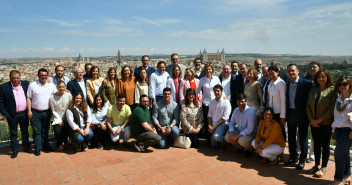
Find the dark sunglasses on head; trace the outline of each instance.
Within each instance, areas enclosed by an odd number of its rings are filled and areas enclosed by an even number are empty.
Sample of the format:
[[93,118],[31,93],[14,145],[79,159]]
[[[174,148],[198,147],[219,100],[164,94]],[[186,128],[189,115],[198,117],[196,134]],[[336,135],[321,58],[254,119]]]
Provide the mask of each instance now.
[[349,84],[347,82],[345,83],[340,83],[339,82],[338,87],[343,87],[341,86],[345,87]]

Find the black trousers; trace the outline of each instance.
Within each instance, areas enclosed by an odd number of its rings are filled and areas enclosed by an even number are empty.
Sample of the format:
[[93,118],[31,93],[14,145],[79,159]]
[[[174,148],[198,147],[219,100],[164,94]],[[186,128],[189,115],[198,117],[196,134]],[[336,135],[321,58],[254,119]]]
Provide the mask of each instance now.
[[202,104],[203,118],[204,118],[203,123],[204,124],[200,132],[201,133],[203,133],[199,135],[199,136],[206,139],[210,139],[210,134],[208,130],[208,121],[207,117],[208,117],[209,106],[204,106],[206,105]]
[[314,149],[315,161],[315,165],[320,165],[320,158],[322,155],[322,167],[327,167],[328,162],[330,153],[330,141],[332,130],[331,125],[323,125],[325,126],[315,127],[311,126],[311,129],[314,142]]
[[[284,126],[281,126],[281,127],[282,129],[282,134],[285,141],[286,143],[287,140],[286,135],[286,131]],[[274,114],[273,119],[275,120],[281,125],[280,121],[280,114]]]
[[297,150],[297,142],[296,138],[297,128],[298,130],[298,135],[301,152],[300,158],[299,161],[301,162],[305,162],[307,157],[308,145],[308,127],[309,123],[308,119],[304,119],[305,115],[300,114],[298,111],[294,110],[288,110],[287,113],[287,117],[288,137],[289,151],[290,155],[290,159],[296,159],[298,155]]
[[66,122],[65,121],[63,126],[59,126],[57,123],[57,125],[53,125],[53,128],[56,140],[56,145],[57,147],[64,142],[65,143],[67,143],[68,136],[69,134],[68,135],[69,129],[68,131],[69,126],[70,125]]
[[140,141],[145,148],[146,148],[150,146],[155,144],[159,144],[160,140],[161,142],[161,137],[159,135],[149,131],[150,132],[145,132],[140,134],[139,136],[135,137],[135,138],[139,143]]

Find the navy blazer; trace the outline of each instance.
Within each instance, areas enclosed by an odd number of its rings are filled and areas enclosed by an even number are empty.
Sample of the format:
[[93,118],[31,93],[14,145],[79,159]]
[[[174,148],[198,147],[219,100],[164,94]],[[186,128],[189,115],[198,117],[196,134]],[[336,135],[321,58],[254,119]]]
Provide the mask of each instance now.
[[[0,87],[0,112],[1,114],[6,115],[7,119],[14,119],[16,115],[16,104],[11,82],[9,82],[2,84]],[[22,81],[21,79],[21,85],[24,91],[24,92],[27,99],[27,89],[28,91],[29,82],[27,81]]]
[[[245,84],[243,82],[244,80],[242,75],[240,74],[235,76],[234,77],[233,75],[230,83],[231,91],[231,101],[232,109],[238,107],[237,104],[237,95],[239,94],[243,94],[244,92],[244,88]],[[245,81],[248,82],[248,80]]]
[[[307,112],[306,109],[309,92],[312,86],[312,83],[306,79],[302,77],[300,77],[298,81],[297,86],[295,100],[295,108],[297,112],[301,115],[299,119],[306,120],[308,120]],[[290,85],[292,82],[293,81],[289,80],[287,81],[286,82],[287,87],[286,94],[286,101],[287,109],[288,109],[290,105],[289,102],[289,89]]]
[[[148,66],[147,73],[147,77],[149,78],[151,74],[155,72],[156,70],[156,69],[150,66]],[[139,73],[139,70],[144,66],[139,66],[141,67],[135,68],[134,75],[136,79]]]
[[[77,92],[82,92],[80,93],[84,94],[83,91],[78,83],[79,82],[75,79],[76,80],[73,80],[69,82],[68,81],[67,88],[70,92],[72,95],[72,96]],[[89,99],[87,98],[86,100],[89,106],[90,104],[91,106]],[[86,85],[86,80],[84,80],[84,81]]]

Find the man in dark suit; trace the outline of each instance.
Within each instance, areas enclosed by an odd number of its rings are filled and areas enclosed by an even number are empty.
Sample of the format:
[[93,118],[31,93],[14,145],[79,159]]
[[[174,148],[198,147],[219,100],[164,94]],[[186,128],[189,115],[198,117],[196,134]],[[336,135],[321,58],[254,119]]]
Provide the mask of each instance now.
[[194,62],[194,66],[195,74],[196,72],[195,78],[200,79],[205,76],[205,75],[202,69],[201,68],[202,62],[200,58],[198,57],[194,59],[193,64]]
[[11,158],[16,158],[18,153],[18,137],[17,139],[18,131],[17,133],[18,124],[20,124],[21,133],[22,137],[22,144],[25,152],[32,153],[32,151],[30,147],[29,138],[28,128],[29,124],[29,120],[27,116],[27,93],[29,82],[20,80],[20,72],[16,70],[12,70],[10,73],[10,82],[5,83],[0,86],[0,110],[1,114],[5,117],[8,123],[10,134],[11,147],[12,151]]
[[134,74],[135,78],[136,76],[136,79],[139,74],[139,70],[143,68],[146,69],[147,73],[147,77],[149,78],[151,74],[155,72],[156,70],[156,69],[150,66],[149,67],[149,62],[150,60],[148,55],[144,55],[143,57],[142,55],[142,66],[139,67],[135,69]]
[[73,96],[76,92],[80,92],[84,95],[86,102],[87,100],[88,105],[92,104],[91,103],[87,97],[86,85],[86,81],[83,77],[83,72],[81,68],[76,68],[75,73],[74,71],[75,79],[71,81],[67,84],[67,88],[71,93]]
[[311,86],[311,82],[305,79],[298,76],[299,70],[295,64],[291,64],[287,66],[288,71],[289,81],[286,81],[287,87],[286,95],[287,115],[286,117],[288,129],[288,136],[289,150],[290,156],[289,160],[284,163],[287,165],[289,165],[297,163],[298,159],[296,136],[297,129],[298,127],[298,135],[301,151],[299,162],[296,166],[296,170],[302,170],[305,166],[305,162],[307,157],[308,143],[308,130],[309,122],[306,110],[307,99]]
[[237,95],[239,94],[243,94],[244,92],[244,88],[245,84],[248,80],[247,79],[247,71],[248,73],[247,65],[243,63],[239,65],[240,73],[240,74],[235,77],[237,78],[233,78],[233,76],[230,83],[231,91],[231,102],[232,110],[233,110],[238,107],[237,104]]

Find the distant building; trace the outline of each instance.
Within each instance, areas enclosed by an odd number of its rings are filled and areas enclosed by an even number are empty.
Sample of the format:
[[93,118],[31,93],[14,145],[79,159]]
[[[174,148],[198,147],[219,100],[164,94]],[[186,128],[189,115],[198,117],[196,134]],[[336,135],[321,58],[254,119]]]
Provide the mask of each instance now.
[[122,61],[121,57],[120,50],[118,50],[117,59],[117,65],[121,65]]
[[203,52],[201,52],[201,50],[199,55],[203,63],[212,63],[210,64],[217,63],[224,63],[225,61],[225,52],[223,48],[221,54],[219,51],[216,53],[208,53],[205,48]]

